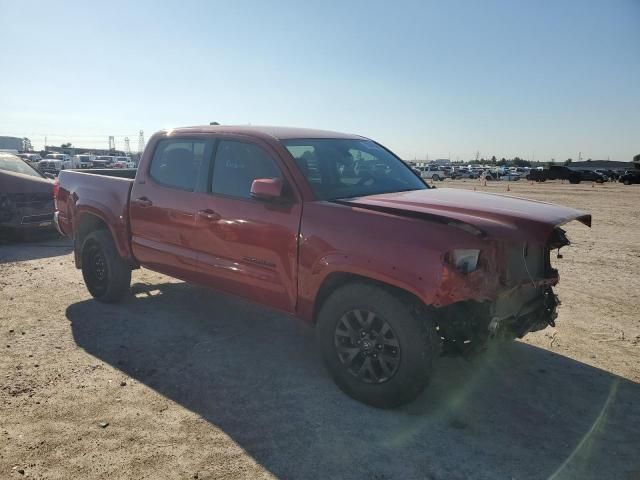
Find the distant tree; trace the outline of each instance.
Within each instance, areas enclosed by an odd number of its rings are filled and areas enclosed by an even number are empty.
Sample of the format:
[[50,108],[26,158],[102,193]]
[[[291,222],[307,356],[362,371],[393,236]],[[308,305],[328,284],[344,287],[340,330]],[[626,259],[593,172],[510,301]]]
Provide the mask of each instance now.
[[220,125],[220,123],[218,122],[212,121],[214,122],[210,122],[210,125]]
[[22,140],[23,146],[23,150],[26,151],[31,151],[33,147],[32,148],[32,144],[29,138],[25,137]]
[[72,143],[70,142],[66,143],[63,143],[61,146],[61,148],[70,148],[72,145]]
[[497,159],[496,159],[495,155],[491,157],[491,162],[492,164],[496,164]]
[[565,166],[569,166],[572,162],[572,159],[570,158],[568,158],[564,163]]
[[500,159],[497,163],[498,165],[502,166],[507,165],[507,161],[504,157]]
[[528,161],[520,158],[518,157],[514,157],[513,161],[512,159],[512,164],[517,167],[529,167],[531,166],[531,162]]
[[592,159],[590,158],[586,161],[588,162],[592,162]]

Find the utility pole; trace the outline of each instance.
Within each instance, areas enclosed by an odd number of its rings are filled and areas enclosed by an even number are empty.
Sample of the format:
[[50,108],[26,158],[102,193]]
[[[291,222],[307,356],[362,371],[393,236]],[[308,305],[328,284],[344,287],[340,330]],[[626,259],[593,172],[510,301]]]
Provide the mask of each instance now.
[[138,153],[141,155],[144,149],[145,143],[143,130],[140,130],[139,132],[138,145]]

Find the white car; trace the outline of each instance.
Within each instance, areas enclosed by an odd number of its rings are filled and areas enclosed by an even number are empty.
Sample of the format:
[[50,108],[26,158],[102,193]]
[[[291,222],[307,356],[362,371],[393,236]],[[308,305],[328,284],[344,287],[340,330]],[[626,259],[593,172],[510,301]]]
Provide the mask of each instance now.
[[79,168],[83,169],[88,168],[93,168],[93,162],[95,159],[95,155],[89,154],[78,154],[73,157],[72,162],[73,168]]
[[131,159],[131,158],[124,156],[115,156],[114,168],[135,168],[135,164]]
[[38,169],[43,172],[51,173],[56,174],[62,170],[69,167],[65,166],[71,164],[71,157],[67,154],[47,154],[43,160],[38,163]]
[[431,179],[434,181],[440,181],[444,180],[447,176],[443,168],[437,165],[430,165],[428,166],[420,167],[416,167],[420,172],[420,176],[424,179]]
[[41,155],[33,153],[20,153],[16,155],[21,158],[33,166],[37,166],[38,162],[42,160],[42,159]]

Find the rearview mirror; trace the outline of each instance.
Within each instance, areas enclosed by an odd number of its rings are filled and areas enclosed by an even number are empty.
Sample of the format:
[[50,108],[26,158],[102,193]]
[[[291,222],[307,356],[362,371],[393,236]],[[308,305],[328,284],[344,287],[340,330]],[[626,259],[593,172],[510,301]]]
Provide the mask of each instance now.
[[283,189],[283,184],[281,179],[277,178],[261,178],[253,180],[250,191],[252,197],[255,198],[265,200],[273,200],[281,198]]

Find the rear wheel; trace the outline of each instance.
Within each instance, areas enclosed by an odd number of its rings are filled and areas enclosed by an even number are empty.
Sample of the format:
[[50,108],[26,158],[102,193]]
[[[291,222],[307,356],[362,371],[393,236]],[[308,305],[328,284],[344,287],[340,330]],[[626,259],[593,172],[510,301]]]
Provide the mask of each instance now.
[[320,347],[327,367],[334,380],[343,391],[355,399],[373,406],[387,408],[399,406],[415,399],[424,389],[429,381],[433,362],[440,350],[440,340],[433,321],[415,313],[406,299],[401,299],[386,289],[366,283],[359,283],[345,286],[337,290],[325,301],[318,315],[317,334]]
[[623,182],[624,185],[631,185],[631,181],[627,179],[626,178]]
[[435,181],[439,181],[440,179],[439,175],[437,174],[433,174],[432,176],[432,180]]
[[131,280],[131,269],[117,252],[111,233],[105,230],[97,230],[88,235],[82,245],[82,271],[85,284],[91,295],[97,300],[107,303],[115,303],[121,301],[129,289]]

